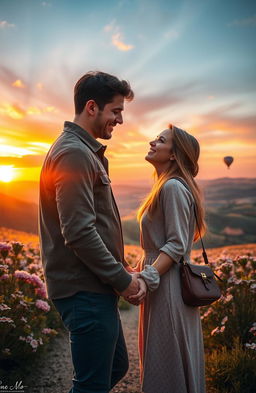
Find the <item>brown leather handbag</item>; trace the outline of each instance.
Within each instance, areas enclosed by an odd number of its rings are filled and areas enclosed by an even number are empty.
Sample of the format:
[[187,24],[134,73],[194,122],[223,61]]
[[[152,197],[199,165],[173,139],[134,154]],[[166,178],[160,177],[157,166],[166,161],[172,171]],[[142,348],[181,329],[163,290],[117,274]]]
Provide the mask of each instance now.
[[[198,265],[186,262],[185,262],[183,256],[180,261],[181,267],[180,265],[181,287],[182,297],[185,304],[191,306],[203,306],[208,305],[219,299],[221,296],[221,292],[219,287],[216,282],[215,277],[222,281],[212,270],[209,266],[202,265]],[[196,222],[198,229],[201,243],[203,251],[202,254],[206,265],[209,263],[208,259],[201,235],[196,212],[195,205],[194,206],[194,211]],[[180,178],[174,178],[179,181],[190,191],[186,183]]]

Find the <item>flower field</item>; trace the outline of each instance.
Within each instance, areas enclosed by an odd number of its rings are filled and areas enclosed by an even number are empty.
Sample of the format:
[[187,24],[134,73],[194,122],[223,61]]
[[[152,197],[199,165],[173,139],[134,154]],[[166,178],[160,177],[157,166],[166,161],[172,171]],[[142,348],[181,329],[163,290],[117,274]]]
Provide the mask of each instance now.
[[48,344],[51,338],[57,334],[56,328],[60,326],[59,318],[56,312],[51,306],[50,302],[46,298],[46,291],[41,264],[38,247],[33,236],[31,237],[27,234],[21,234],[21,239],[29,241],[26,245],[19,241],[12,240],[7,242],[5,237],[15,238],[15,231],[5,231],[1,228],[0,253],[0,366],[4,369],[21,364],[24,360],[29,361]]
[[[201,308],[201,316],[204,334],[206,361],[206,371],[208,387],[207,393],[253,393],[256,382],[256,244],[251,244],[208,250],[209,261],[217,274],[222,278],[221,286],[222,296],[218,301],[209,306]],[[50,301],[46,297],[46,292],[39,253],[37,237],[20,232],[0,228],[0,367],[5,368],[35,358],[57,333],[60,326],[60,320]],[[134,268],[142,257],[141,247],[133,246],[125,246],[126,259]],[[192,262],[202,263],[201,253],[197,250],[192,252]]]

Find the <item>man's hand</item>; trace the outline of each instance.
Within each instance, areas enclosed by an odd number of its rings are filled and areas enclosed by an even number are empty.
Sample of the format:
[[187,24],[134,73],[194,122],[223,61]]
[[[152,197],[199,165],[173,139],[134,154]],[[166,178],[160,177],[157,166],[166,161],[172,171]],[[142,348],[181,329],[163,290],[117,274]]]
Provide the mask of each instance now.
[[136,295],[139,291],[139,285],[138,278],[139,274],[138,273],[134,273],[130,276],[132,276],[132,280],[128,287],[122,292],[119,294],[125,298],[127,298],[129,296]]
[[129,296],[125,299],[129,302],[134,305],[139,305],[144,299],[146,295],[147,291],[147,286],[145,282],[142,278],[139,278],[138,280],[140,288],[137,294]]

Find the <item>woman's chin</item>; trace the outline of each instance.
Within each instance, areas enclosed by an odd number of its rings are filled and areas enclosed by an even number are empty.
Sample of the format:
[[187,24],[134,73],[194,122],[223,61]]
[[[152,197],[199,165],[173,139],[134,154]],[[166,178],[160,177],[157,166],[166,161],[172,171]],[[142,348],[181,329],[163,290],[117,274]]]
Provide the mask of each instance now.
[[145,157],[145,160],[152,164],[154,160],[152,158],[148,153]]

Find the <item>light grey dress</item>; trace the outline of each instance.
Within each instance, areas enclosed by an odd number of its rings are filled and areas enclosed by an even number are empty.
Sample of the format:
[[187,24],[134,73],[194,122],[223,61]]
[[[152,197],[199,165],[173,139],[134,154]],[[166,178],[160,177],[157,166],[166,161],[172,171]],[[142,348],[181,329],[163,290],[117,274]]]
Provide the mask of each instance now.
[[161,250],[170,256],[175,262],[167,273],[161,276],[160,284],[157,290],[148,294],[145,301],[140,310],[139,347],[140,345],[142,379],[142,389],[144,393],[205,393],[204,358],[203,341],[199,308],[185,305],[182,301],[179,271],[180,267],[179,262],[182,256],[189,261],[193,239],[195,223],[192,194],[178,181],[170,178],[161,189],[159,206],[150,218],[147,213],[143,215],[142,224],[141,242],[145,253],[144,264],[152,264]]

